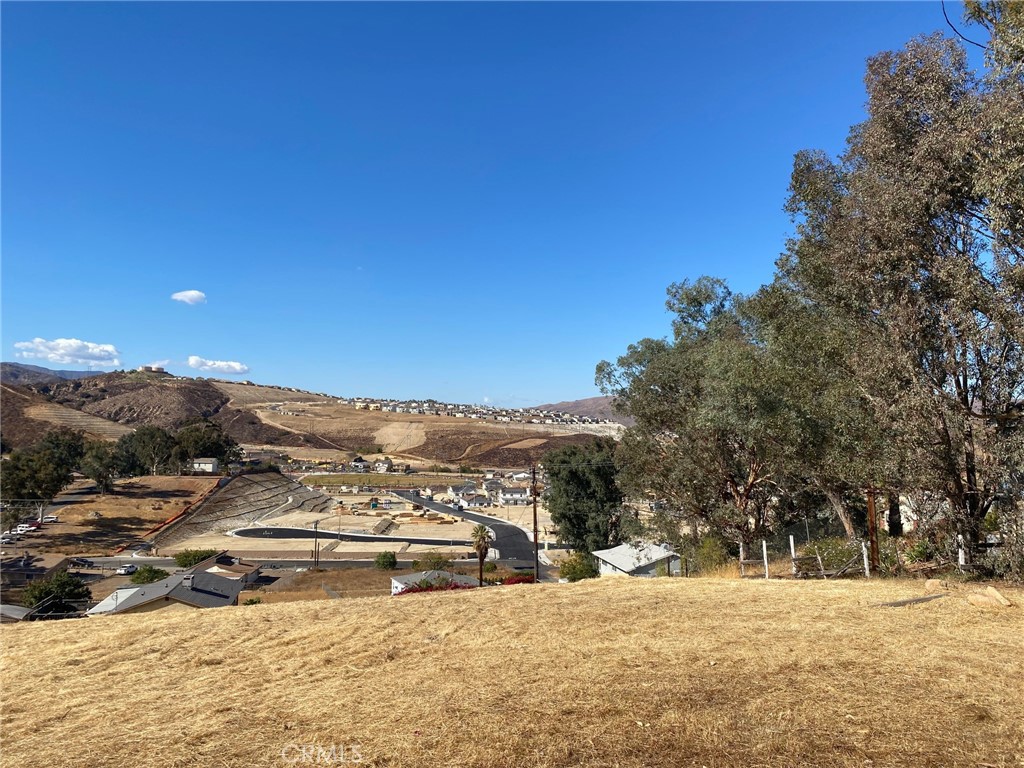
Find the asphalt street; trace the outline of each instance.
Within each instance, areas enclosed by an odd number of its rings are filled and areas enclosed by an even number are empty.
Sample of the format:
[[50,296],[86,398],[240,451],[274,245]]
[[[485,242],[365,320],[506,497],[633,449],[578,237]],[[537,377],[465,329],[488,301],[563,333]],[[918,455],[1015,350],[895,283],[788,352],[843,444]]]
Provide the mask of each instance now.
[[534,545],[523,529],[509,523],[498,521],[491,517],[458,509],[452,506],[428,500],[409,491],[392,490],[391,493],[403,499],[441,513],[456,516],[469,521],[486,525],[494,534],[492,548],[497,550],[500,558],[504,560],[516,560],[534,562]]

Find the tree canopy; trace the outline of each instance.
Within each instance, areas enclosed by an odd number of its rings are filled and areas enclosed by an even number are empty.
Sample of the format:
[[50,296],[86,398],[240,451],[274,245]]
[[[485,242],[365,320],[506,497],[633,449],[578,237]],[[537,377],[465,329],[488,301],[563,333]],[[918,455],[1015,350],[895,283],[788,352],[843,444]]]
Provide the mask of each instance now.
[[937,35],[913,39],[901,50],[880,53],[867,61],[867,119],[851,128],[846,151],[835,159],[816,149],[796,154],[786,207],[796,226],[771,283],[750,296],[734,296],[723,281],[707,277],[670,286],[667,305],[674,316],[672,338],[637,341],[615,362],[598,365],[597,383],[635,423],[625,434],[618,457],[623,485],[633,495],[665,500],[681,519],[745,540],[779,528],[800,508],[827,504],[853,536],[852,506],[868,490],[888,493],[891,505],[904,493],[943,498],[946,517],[970,546],[978,540],[981,522],[995,504],[1021,508],[1024,455],[1024,179],[1024,13],[1011,3],[970,1],[966,13],[991,32],[987,73],[972,72],[960,44]]
[[559,530],[559,540],[574,549],[589,552],[616,545],[627,539],[632,531],[631,515],[623,506],[623,495],[617,482],[615,461],[616,447],[615,441],[609,438],[596,438],[592,443],[584,445],[570,445],[550,451],[543,457],[547,486],[546,490],[547,504],[552,520]]

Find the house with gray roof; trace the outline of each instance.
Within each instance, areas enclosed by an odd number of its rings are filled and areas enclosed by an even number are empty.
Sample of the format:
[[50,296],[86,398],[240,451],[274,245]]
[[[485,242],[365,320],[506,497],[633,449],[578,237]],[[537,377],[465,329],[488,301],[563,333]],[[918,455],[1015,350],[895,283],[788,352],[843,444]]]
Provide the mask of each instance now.
[[595,551],[591,554],[598,560],[599,576],[618,575],[652,577],[658,574],[660,565],[666,575],[680,575],[681,559],[667,544],[631,543],[608,549]]
[[205,572],[174,574],[165,579],[148,584],[129,587],[119,589],[86,612],[88,616],[151,612],[159,610],[177,610],[211,608],[237,605],[238,597],[243,585],[240,579],[231,579]]
[[433,570],[404,575],[391,577],[391,595],[394,596],[403,592],[410,587],[425,581],[433,584],[448,582],[469,586],[479,586],[478,579],[441,570]]

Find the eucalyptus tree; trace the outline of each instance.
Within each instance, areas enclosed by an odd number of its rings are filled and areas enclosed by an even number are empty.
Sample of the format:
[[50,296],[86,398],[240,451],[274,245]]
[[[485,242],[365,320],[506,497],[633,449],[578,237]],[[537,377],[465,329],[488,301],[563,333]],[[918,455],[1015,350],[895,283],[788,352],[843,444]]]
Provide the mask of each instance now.
[[670,286],[667,307],[675,313],[672,340],[645,339],[631,346],[615,363],[603,362],[597,367],[597,383],[605,393],[613,395],[617,409],[634,419],[634,425],[625,431],[617,456],[623,486],[634,495],[651,495],[679,511],[680,519],[748,543],[785,523],[796,512],[787,499],[786,474],[795,463],[800,425],[785,404],[785,378],[777,375],[779,368],[769,361],[767,350],[757,342],[757,329],[743,309],[743,299],[733,296],[723,281],[705,277]]
[[878,421],[900,435],[905,462],[922,470],[912,481],[944,492],[956,530],[969,542],[976,542],[980,523],[1007,482],[1006,467],[1013,463],[1024,390],[1024,283],[1021,260],[1024,249],[1019,189],[1024,180],[1003,175],[998,158],[1009,158],[1019,173],[1024,146],[1015,127],[1021,118],[1006,117],[1008,95],[989,102],[990,93],[968,68],[963,49],[954,42],[935,36],[912,40],[903,50],[879,54],[868,61],[868,118],[851,130],[846,152],[835,161],[819,152],[801,152],[796,157],[788,206],[797,223],[797,233],[779,264],[780,277],[811,306],[835,317],[854,334],[849,361],[861,373],[859,388]]

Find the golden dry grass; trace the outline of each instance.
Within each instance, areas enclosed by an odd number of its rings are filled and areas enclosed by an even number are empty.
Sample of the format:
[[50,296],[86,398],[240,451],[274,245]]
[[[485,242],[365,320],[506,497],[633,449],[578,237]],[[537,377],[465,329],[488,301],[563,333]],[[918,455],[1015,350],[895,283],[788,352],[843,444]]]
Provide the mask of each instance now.
[[800,582],[691,579],[603,580],[567,585],[523,586],[399,597],[251,606],[189,613],[3,626],[3,763],[22,766],[296,766],[297,746],[318,745],[328,750],[357,744],[365,766],[840,766],[1020,766],[1023,760],[1024,593],[1005,591],[1018,607],[984,610],[968,605],[961,594],[903,608],[880,608],[879,603],[923,594],[921,582]]

